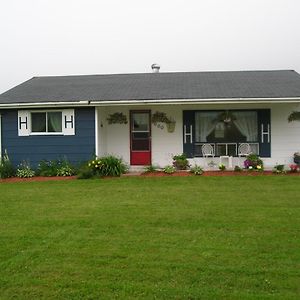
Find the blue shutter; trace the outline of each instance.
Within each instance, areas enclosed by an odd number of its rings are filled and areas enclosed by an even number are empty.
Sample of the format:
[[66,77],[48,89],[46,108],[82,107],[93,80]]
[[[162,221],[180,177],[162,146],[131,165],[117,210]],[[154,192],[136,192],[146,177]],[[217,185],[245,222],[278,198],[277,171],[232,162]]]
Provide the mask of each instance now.
[[195,124],[195,115],[194,111],[183,111],[183,153],[185,153],[186,154],[188,158],[192,158],[194,155],[195,129],[194,131]]
[[263,109],[257,111],[258,115],[258,128],[259,148],[259,153],[261,157],[271,157],[271,114],[270,109]]

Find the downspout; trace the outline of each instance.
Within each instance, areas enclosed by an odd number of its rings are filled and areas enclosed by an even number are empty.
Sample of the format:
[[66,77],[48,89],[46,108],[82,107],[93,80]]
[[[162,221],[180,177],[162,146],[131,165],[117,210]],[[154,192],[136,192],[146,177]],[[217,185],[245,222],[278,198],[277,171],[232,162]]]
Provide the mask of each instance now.
[[98,128],[99,124],[98,125],[99,121],[98,110],[96,106],[95,107],[95,155],[98,156],[99,156],[99,144],[98,146],[99,140],[99,132]]
[[2,158],[2,117],[0,112],[0,162]]

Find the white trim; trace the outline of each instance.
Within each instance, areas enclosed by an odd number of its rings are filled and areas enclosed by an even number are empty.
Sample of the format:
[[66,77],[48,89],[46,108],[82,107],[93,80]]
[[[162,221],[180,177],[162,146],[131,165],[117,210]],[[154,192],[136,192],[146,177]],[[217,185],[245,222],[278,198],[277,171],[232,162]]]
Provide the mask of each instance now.
[[98,156],[99,156],[99,148],[98,143],[99,139],[98,134],[99,134],[98,125],[98,121],[99,119],[98,114],[98,110],[96,106],[95,109],[95,155]]
[[122,100],[100,101],[91,101],[90,104],[102,106],[123,105],[145,105],[149,104],[153,105],[158,104],[181,104],[179,105],[186,104],[224,104],[237,103],[241,104],[258,103],[300,103],[300,97],[292,97],[290,98],[227,98],[205,99],[172,99],[138,100]]
[[44,135],[42,136],[47,135],[57,135],[61,136],[64,135],[63,132],[30,132],[30,134],[28,135],[33,136],[37,136],[35,135],[39,136]]
[[277,103],[300,103],[300,97],[284,97],[282,98],[226,98],[204,99],[167,99],[133,100],[114,100],[106,101],[96,100],[84,101],[44,102],[21,103],[7,104],[0,104],[0,108],[28,108],[41,107],[45,108],[54,106],[59,107],[81,106],[85,107],[90,106],[104,106],[127,105],[145,105],[152,104],[150,105],[173,104],[180,104],[178,105],[187,104],[233,104],[240,103],[238,104]]

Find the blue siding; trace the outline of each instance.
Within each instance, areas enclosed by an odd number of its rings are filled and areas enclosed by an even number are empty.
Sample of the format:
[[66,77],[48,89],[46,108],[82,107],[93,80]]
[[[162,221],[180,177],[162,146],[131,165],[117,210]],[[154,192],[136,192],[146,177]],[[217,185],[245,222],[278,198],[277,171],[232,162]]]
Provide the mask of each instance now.
[[94,106],[90,108],[81,108],[75,109],[75,135],[71,136],[42,136],[18,136],[18,131],[17,110],[7,110],[1,112],[2,118],[2,150],[6,149],[10,158],[15,166],[24,160],[28,160],[32,166],[36,166],[42,159],[52,160],[66,157],[71,163],[76,164],[89,159],[95,154],[95,113]]

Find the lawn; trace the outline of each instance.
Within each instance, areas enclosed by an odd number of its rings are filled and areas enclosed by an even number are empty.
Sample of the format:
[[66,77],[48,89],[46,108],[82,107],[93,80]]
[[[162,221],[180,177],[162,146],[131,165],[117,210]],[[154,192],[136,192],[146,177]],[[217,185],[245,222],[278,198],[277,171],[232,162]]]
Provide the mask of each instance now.
[[200,177],[129,178],[41,182],[0,183],[0,299],[300,299],[300,201],[299,178],[283,176],[233,177]]

